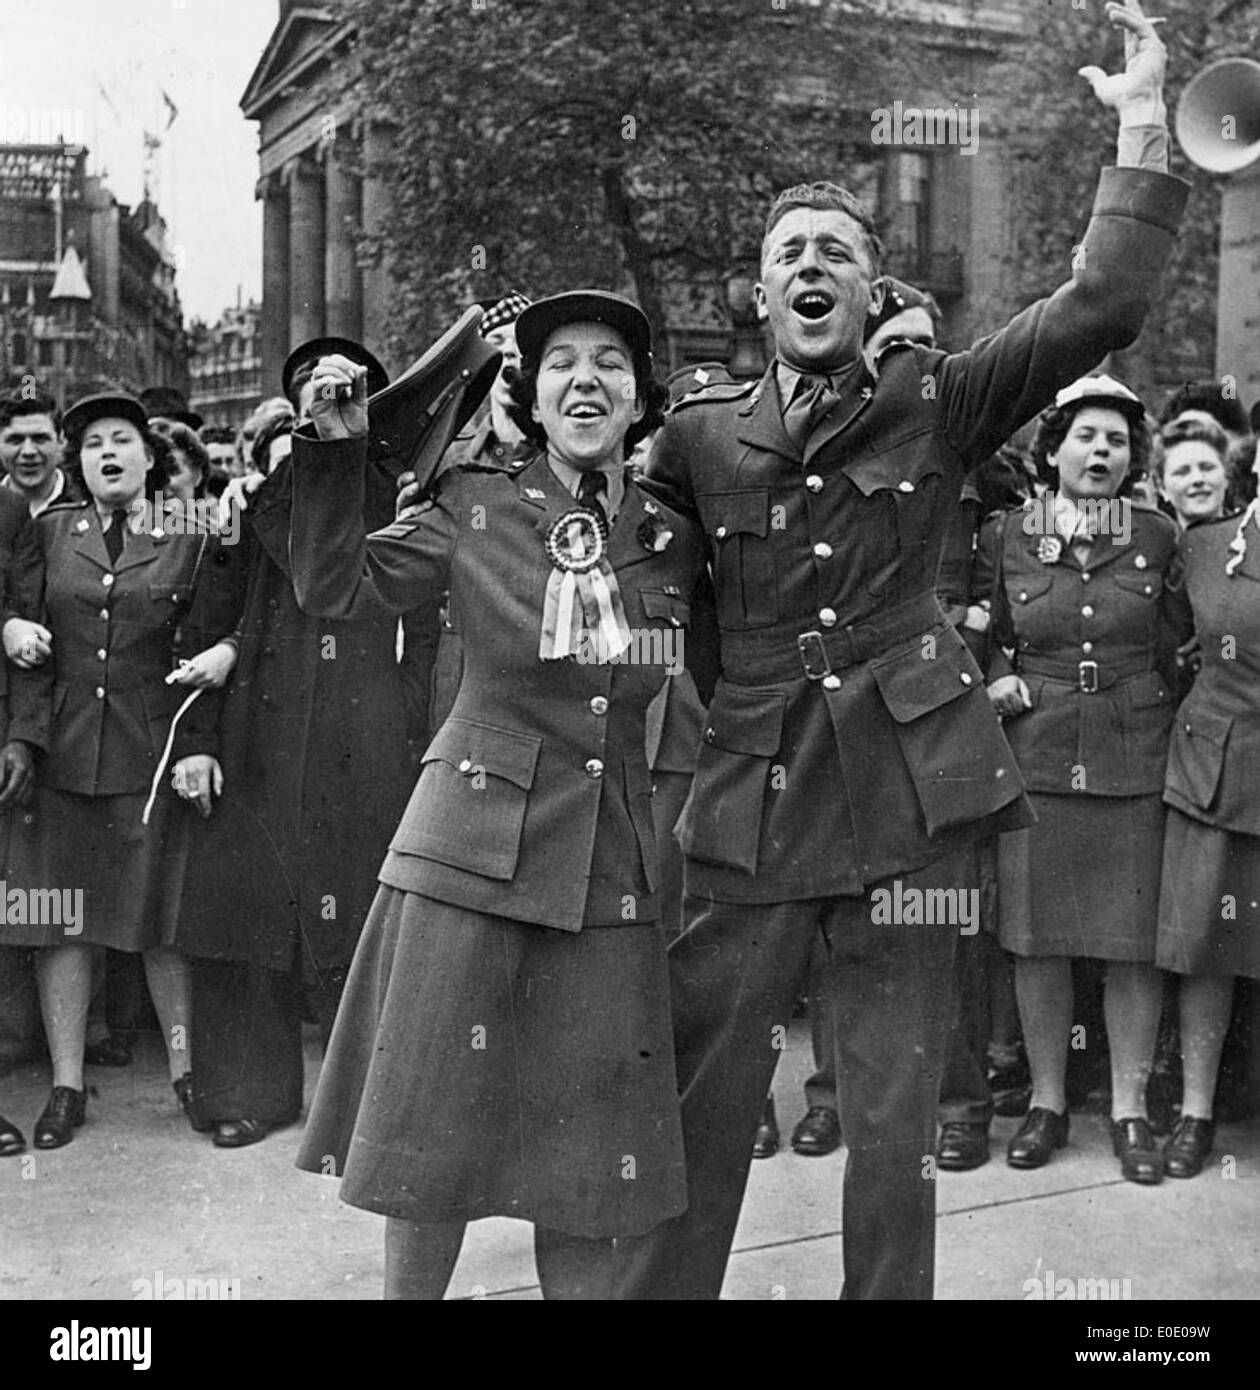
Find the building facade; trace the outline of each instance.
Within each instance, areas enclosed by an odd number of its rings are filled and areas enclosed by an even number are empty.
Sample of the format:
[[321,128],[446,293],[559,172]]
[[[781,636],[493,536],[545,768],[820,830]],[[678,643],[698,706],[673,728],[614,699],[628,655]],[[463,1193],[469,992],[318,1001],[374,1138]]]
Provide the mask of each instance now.
[[120,203],[99,178],[86,174],[87,150],[81,145],[0,145],[0,386],[11,389],[31,378],[64,404],[95,391],[121,388],[133,391],[160,384],[187,390],[187,349],[173,261],[167,243],[166,226],[156,207],[145,199],[134,209]]
[[189,368],[191,384],[189,398],[191,408],[202,415],[206,425],[239,428],[262,399],[262,305],[252,300],[224,311],[217,323],[210,326],[195,320],[189,330],[191,346]]

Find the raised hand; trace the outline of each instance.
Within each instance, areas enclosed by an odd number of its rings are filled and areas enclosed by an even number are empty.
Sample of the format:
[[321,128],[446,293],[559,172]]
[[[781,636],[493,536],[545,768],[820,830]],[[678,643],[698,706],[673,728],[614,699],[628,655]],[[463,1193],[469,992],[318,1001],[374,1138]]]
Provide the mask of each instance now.
[[340,355],[322,357],[313,371],[314,398],[311,407],[311,419],[321,440],[360,438],[368,434],[367,387],[367,369]]
[[1095,94],[1102,103],[1117,110],[1122,126],[1165,124],[1167,115],[1163,94],[1167,52],[1154,27],[1163,20],[1145,17],[1139,0],[1125,0],[1125,4],[1109,3],[1106,8],[1108,20],[1125,31],[1126,63],[1124,73],[1109,75],[1099,66],[1085,66],[1078,73],[1090,82]]

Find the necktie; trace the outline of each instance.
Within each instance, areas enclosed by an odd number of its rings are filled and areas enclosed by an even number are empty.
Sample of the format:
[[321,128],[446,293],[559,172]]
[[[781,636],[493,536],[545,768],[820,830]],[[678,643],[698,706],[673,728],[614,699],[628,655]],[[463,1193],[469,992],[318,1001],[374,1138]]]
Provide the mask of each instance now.
[[129,512],[125,509],[118,508],[111,512],[111,524],[105,535],[105,545],[112,566],[116,564],[124,547]]
[[784,412],[784,425],[789,436],[803,454],[815,426],[838,397],[827,377],[814,377],[802,375],[792,400]]
[[594,511],[600,519],[606,532],[609,524],[608,517],[602,499],[607,487],[607,479],[601,471],[590,471],[582,474],[579,481],[577,496],[578,502]]

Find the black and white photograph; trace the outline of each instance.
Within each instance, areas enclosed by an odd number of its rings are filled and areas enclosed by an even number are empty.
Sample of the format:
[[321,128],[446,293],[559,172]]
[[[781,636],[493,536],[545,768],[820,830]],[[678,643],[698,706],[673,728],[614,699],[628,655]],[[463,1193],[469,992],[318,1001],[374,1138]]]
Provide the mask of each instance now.
[[1001,1302],[1061,1304],[1022,1323],[1045,1367],[1230,1361],[1229,1309],[1260,1285],[1260,0],[4,0],[0,46],[0,1287],[31,1369],[100,1362],[169,1376],[187,1357],[150,1305],[263,1302],[353,1330],[353,1301],[940,1301],[989,1349]]

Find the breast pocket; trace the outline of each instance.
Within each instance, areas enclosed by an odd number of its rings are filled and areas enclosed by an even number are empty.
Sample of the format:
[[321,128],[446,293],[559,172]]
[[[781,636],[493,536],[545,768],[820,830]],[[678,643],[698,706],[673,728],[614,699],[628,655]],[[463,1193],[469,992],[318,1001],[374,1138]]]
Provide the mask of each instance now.
[[1053,604],[1051,600],[1054,578],[1048,571],[1029,574],[1007,574],[1004,579],[1008,606],[1015,637],[1015,646],[1018,651],[1043,651],[1057,644]]
[[1204,811],[1211,809],[1219,787],[1233,719],[1209,711],[1183,707],[1178,714],[1169,751],[1167,770],[1167,787]]
[[461,718],[452,718],[442,727],[425,753],[421,777],[410,807],[391,848],[494,879],[510,880],[516,872],[529,792],[533,785],[542,738]]
[[714,554],[714,576],[720,626],[737,629],[770,625],[778,620],[777,576],[769,533],[770,497],[769,489],[750,489],[697,495],[697,505]]

